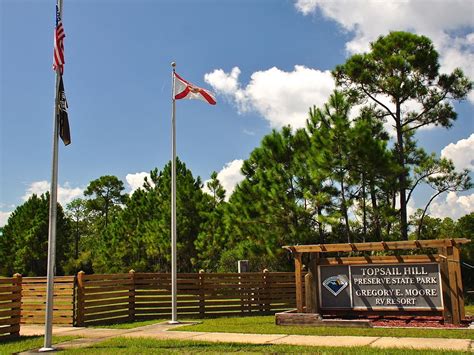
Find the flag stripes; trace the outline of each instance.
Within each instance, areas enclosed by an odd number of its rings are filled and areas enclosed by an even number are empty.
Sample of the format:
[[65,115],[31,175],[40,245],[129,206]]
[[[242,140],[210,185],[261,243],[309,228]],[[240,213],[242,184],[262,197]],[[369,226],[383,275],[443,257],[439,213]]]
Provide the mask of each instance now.
[[65,32],[62,24],[61,17],[58,6],[56,6],[56,25],[54,39],[54,54],[53,69],[60,72],[61,74],[63,73],[65,60],[64,59],[64,46],[63,41],[65,37]]

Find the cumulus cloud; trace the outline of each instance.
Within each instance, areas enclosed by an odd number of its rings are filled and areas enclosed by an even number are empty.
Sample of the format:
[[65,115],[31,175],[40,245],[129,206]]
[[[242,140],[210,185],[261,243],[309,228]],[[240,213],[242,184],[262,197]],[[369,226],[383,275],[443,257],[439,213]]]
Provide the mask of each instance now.
[[[432,39],[440,55],[441,72],[450,72],[456,67],[461,67],[469,78],[474,78],[474,20],[472,2],[461,0],[436,0],[428,2],[417,0],[393,1],[366,0],[362,1],[348,0],[296,0],[295,5],[296,9],[305,15],[319,12],[325,17],[338,23],[344,31],[353,33],[352,39],[346,43],[346,49],[350,54],[363,52],[369,50],[369,44],[379,36],[395,30],[404,30],[427,36]],[[469,100],[474,103],[474,93],[470,93]]]
[[[226,191],[226,200],[228,200],[232,194],[237,184],[242,181],[244,177],[240,170],[243,164],[243,160],[237,159],[230,162],[225,164],[225,165],[218,173],[217,177],[223,187]],[[207,187],[207,184],[210,180],[205,181],[203,191],[207,193],[211,193]]]
[[304,127],[308,114],[308,109],[314,105],[319,106],[324,104],[336,86],[330,72],[308,68],[304,66],[296,65],[293,71],[287,72],[274,67],[267,70],[254,72],[251,76],[250,82],[244,87],[239,81],[240,69],[236,66],[228,73],[221,69],[217,69],[205,75],[205,81],[218,93],[225,96],[237,106],[239,113],[255,111],[267,120],[272,128],[279,128],[289,124],[295,128]]
[[140,172],[136,173],[126,174],[126,180],[129,186],[130,190],[130,194],[133,194],[137,189],[142,188],[146,177],[152,186],[153,186],[153,182],[151,180],[150,174],[146,172]]
[[461,170],[466,169],[474,170],[474,133],[465,139],[462,139],[455,143],[451,143],[441,150],[441,157],[447,158],[452,160],[457,170]]
[[11,213],[12,213],[11,211],[9,212],[0,211],[0,227],[1,227],[5,226]]
[[[83,193],[83,189],[79,187],[71,187],[67,181],[64,185],[58,185],[58,202],[64,206],[76,198],[82,197]],[[40,195],[49,191],[50,189],[50,185],[48,181],[42,180],[44,181],[39,181],[33,182],[28,186],[25,193],[22,197],[22,200],[25,201],[34,194]]]
[[449,217],[453,219],[457,219],[467,214],[474,212],[474,193],[469,195],[459,195],[455,192],[449,192],[446,196],[444,200],[440,200],[436,199],[429,208],[429,214],[434,217],[441,218]]

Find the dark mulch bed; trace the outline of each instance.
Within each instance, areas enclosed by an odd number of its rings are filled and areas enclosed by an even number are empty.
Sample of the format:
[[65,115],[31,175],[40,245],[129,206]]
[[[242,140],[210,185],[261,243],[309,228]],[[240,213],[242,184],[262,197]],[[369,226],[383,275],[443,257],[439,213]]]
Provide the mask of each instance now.
[[468,327],[472,321],[471,319],[464,321],[460,326],[452,325],[454,324],[445,323],[443,317],[437,316],[401,316],[397,317],[393,316],[390,317],[387,316],[383,317],[376,317],[371,319],[374,326],[391,327],[403,327],[426,328],[451,328]]
[[[474,320],[471,316],[467,316],[465,322],[464,320],[460,326],[452,325],[454,324],[444,323],[443,317],[439,316],[392,316],[387,315],[383,316],[373,316],[361,317],[358,319],[367,319],[371,321],[373,326],[382,327],[402,327],[425,328],[442,328],[446,329],[451,328],[457,329],[456,328],[464,327],[467,328]],[[328,316],[330,317],[325,316],[324,318],[337,318]]]

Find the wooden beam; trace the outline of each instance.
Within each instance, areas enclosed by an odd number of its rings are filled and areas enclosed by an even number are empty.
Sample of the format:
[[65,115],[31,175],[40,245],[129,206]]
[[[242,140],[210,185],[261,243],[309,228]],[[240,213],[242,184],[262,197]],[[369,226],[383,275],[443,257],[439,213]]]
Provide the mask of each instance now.
[[304,245],[290,246],[284,246],[284,248],[293,252],[293,253],[316,252],[342,252],[365,251],[401,250],[412,249],[435,248],[441,248],[450,246],[466,244],[470,242],[470,240],[465,238],[459,238],[455,239],[429,240],[420,240],[381,242],[353,243],[331,244]]
[[351,257],[343,257],[325,258],[321,258],[319,262],[320,265],[359,265],[393,263],[422,263],[439,262],[440,258],[438,255],[430,254],[432,255],[412,255],[390,256],[373,256]]

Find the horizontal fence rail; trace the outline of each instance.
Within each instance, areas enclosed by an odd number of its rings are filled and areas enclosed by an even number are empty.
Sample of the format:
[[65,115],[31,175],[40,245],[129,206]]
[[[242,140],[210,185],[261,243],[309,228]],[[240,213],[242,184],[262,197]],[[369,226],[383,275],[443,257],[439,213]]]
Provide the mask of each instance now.
[[0,278],[0,339],[12,336],[19,336],[20,328],[21,301],[22,283],[22,276],[18,274],[11,278]]
[[[47,283],[46,277],[24,277],[22,285],[21,312],[21,324],[44,323],[45,318]],[[53,323],[63,325],[74,325],[75,299],[75,276],[56,276],[54,280],[53,307]]]
[[[198,317],[244,315],[269,314],[294,308],[296,303],[295,296],[295,284],[294,273],[279,272],[264,272],[262,273],[198,273],[178,274],[177,282],[178,290],[177,302],[178,312],[181,317]],[[76,324],[81,326],[123,322],[127,321],[166,318],[171,317],[171,275],[166,273],[136,273],[132,271],[126,274],[98,275],[87,275],[81,272],[77,278],[77,315]]]

